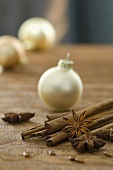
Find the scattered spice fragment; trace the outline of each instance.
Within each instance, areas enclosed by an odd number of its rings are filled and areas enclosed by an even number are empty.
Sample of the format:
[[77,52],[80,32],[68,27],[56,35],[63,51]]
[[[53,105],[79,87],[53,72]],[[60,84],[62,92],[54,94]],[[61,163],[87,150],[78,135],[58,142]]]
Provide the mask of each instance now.
[[19,123],[24,122],[28,120],[33,117],[34,117],[35,113],[23,112],[25,113],[17,113],[12,112],[4,114],[4,117],[2,117],[2,120],[9,123]]
[[28,152],[23,152],[23,156],[27,158],[28,157],[30,157],[30,153],[27,151]]
[[113,157],[113,154],[112,153],[108,151],[105,151],[103,152],[105,156],[109,157]]
[[85,163],[84,159],[79,157],[76,157],[75,160],[76,162],[81,163]]
[[87,152],[91,152],[91,154],[94,150],[95,149],[99,149],[105,145],[106,143],[106,142],[98,138],[97,138],[94,136],[86,134],[82,135],[81,137],[77,138],[71,139],[71,143],[74,149],[76,149],[78,152],[82,153]]
[[55,156],[56,155],[55,151],[51,150],[47,152],[50,154],[48,155]]
[[69,156],[69,160],[71,161],[75,161],[75,157],[73,156]]

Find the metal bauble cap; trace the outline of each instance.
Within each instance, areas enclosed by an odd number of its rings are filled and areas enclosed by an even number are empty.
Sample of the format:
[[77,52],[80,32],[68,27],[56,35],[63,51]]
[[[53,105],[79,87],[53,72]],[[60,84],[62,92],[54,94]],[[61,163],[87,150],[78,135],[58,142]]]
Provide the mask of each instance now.
[[66,59],[60,59],[58,63],[58,66],[68,69],[71,69],[74,63],[73,61],[69,59],[70,55],[70,53],[67,53]]

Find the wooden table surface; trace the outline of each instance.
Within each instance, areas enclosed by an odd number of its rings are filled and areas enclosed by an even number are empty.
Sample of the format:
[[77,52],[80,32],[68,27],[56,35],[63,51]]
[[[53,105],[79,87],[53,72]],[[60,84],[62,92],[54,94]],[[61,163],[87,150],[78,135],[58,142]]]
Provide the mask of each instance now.
[[[36,116],[29,121],[21,124],[16,124],[14,125],[3,122],[0,118],[0,170],[36,170],[76,170],[95,170],[104,169],[105,170],[112,169],[113,163],[113,158],[109,158],[103,155],[103,150],[109,150],[113,153],[113,144],[109,143],[101,150],[92,154],[83,154],[79,155],[71,146],[69,142],[65,142],[51,148],[47,147],[44,139],[33,139],[25,141],[22,141],[20,133],[25,130],[41,124],[46,120],[46,114],[52,114],[43,104],[40,100],[38,96],[37,89],[37,85],[39,78],[45,70],[51,67],[56,66],[60,58],[65,58],[67,52],[71,52],[71,59],[75,61],[74,68],[82,78],[84,86],[84,91],[82,99],[75,105],[74,109],[79,110],[91,105],[112,97],[113,97],[113,46],[89,45],[62,45],[55,48],[50,51],[42,52],[30,52],[27,54],[30,60],[27,66],[22,68],[22,67],[17,68],[11,71],[7,71],[0,75],[0,116],[3,116],[4,113],[21,111],[36,112]],[[84,164],[77,163],[69,161],[67,157],[71,155],[78,155],[84,158],[85,162]],[[22,156],[22,153],[27,150],[30,151],[31,155],[28,159]],[[56,152],[56,156],[49,156],[48,151],[52,149]]]

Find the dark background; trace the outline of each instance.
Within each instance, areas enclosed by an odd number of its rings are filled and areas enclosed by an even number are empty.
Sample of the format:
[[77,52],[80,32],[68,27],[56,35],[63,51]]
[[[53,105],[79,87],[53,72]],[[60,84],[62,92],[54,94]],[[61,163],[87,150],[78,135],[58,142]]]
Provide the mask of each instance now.
[[[69,41],[76,42],[83,42],[102,43],[113,43],[113,0],[71,0],[70,2],[69,15],[71,19],[72,34],[70,34]],[[71,30],[70,31],[71,33]]]
[[[65,35],[66,36],[63,35],[60,41],[62,42],[73,43],[113,43],[113,0],[69,0],[68,6],[66,10],[67,18],[70,26]],[[7,34],[17,36],[17,34],[19,27],[22,23],[24,21],[29,18],[37,16],[44,17],[45,17],[47,11],[51,4],[52,3],[47,0],[0,0],[0,35],[4,35]],[[56,6],[56,9],[54,9],[54,15],[59,9],[63,9],[63,5],[60,6]],[[55,1],[57,0],[53,0],[51,1]]]

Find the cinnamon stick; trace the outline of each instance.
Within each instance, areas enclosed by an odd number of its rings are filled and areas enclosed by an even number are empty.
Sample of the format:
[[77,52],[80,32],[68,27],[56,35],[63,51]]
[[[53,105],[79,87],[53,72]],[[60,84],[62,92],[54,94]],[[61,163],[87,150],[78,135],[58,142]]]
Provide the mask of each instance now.
[[110,123],[106,125],[91,131],[91,134],[94,135],[95,135],[99,132],[105,129],[108,129],[113,128],[113,122],[111,123]]
[[67,139],[68,137],[68,133],[63,131],[60,131],[59,133],[46,141],[47,146],[52,146],[58,143]]
[[[54,133],[54,136],[50,136],[52,137],[48,139],[46,143],[48,147],[49,146],[53,146],[56,145],[56,144],[61,142],[62,141],[66,141],[64,140],[68,139],[68,132],[61,131],[55,135]],[[91,131],[91,134],[94,135],[95,135],[99,132],[104,129],[108,129],[113,128],[113,123],[110,123],[106,125]]]
[[[46,116],[48,120],[45,121],[45,123],[52,120],[63,117],[65,116],[65,117],[71,113],[69,112],[66,113],[65,111],[64,113],[52,115],[46,115]],[[106,114],[108,114],[109,111],[109,114],[113,114],[113,108],[110,108],[110,110],[106,110],[102,112],[99,112],[99,114],[101,117]],[[95,117],[95,115],[92,115],[91,118]],[[97,119],[97,116],[96,117]],[[98,117],[99,117],[99,116],[98,115]]]
[[45,126],[43,125],[39,126],[38,126],[25,131],[22,133],[21,132],[21,136],[23,140],[30,138],[31,138],[31,134],[35,132],[37,132],[45,129]]
[[[93,122],[89,127],[90,130],[93,130],[92,133],[94,134],[103,129],[104,128],[109,128],[113,127],[113,123],[110,122],[113,122],[113,114],[111,115],[106,115],[106,113],[104,117],[97,118],[99,119],[93,121]],[[68,133],[66,132],[60,131],[62,132],[60,132],[56,135],[47,140],[47,143],[45,143],[49,146],[52,146],[62,141],[67,139],[68,137]],[[113,111],[111,110],[110,111],[111,114]],[[94,130],[93,129],[97,128],[98,129]],[[109,113],[108,110],[107,113]]]
[[41,131],[30,134],[30,137],[37,137],[41,138],[46,136],[47,134],[47,130],[45,129],[43,130],[41,130]]
[[99,128],[108,124],[112,122],[113,122],[113,114],[111,115],[107,115],[96,120],[94,120],[92,124],[88,126],[89,130],[93,130]]
[[[86,117],[88,117],[92,115],[94,115],[102,111],[111,107],[113,107],[113,98],[109,99],[94,105],[82,110],[76,113],[79,114],[80,114],[84,111],[86,111]],[[64,121],[63,117],[62,117],[55,119],[45,123],[45,126],[47,129],[48,134],[54,133],[63,129],[67,124],[65,120]],[[68,114],[70,115],[66,116],[67,118],[72,119],[72,114]]]
[[[47,143],[48,147],[50,145],[54,145],[54,144],[63,140],[67,139],[68,133],[62,131],[57,134],[53,135],[52,134],[61,130],[67,125],[66,121],[62,118],[64,117],[60,117],[60,118],[55,119],[51,121],[45,123],[45,127],[44,125],[36,127],[22,133],[22,136],[23,140],[27,139],[31,137],[37,136],[39,137],[43,137],[47,135],[50,135],[50,139],[48,139],[49,141]],[[103,102],[97,104],[93,106],[91,106],[81,111],[77,112],[77,114],[81,114],[83,111],[87,111],[86,113],[86,117],[88,117],[92,116],[92,117],[98,113],[99,113],[106,110],[109,113],[106,115],[103,116],[105,117],[97,118],[88,128],[91,130],[95,130],[93,129],[101,127],[107,124],[112,122],[113,120],[113,113],[111,116],[108,109],[113,107],[113,98],[108,100],[107,100]],[[70,119],[72,118],[72,114],[70,114],[67,116],[66,117]]]
[[47,140],[52,138],[58,134],[60,132],[58,132],[54,133],[49,135],[48,134],[46,138]]
[[71,113],[69,112],[65,112],[61,113],[55,114],[54,113],[50,115],[46,115],[46,116],[48,120],[49,121],[53,120],[57,118],[58,118],[69,115]]
[[[66,116],[70,114],[70,112],[62,112],[64,113],[59,113],[55,114],[57,113],[54,114],[46,115],[47,120],[45,121],[47,122],[58,118]],[[107,114],[108,111],[105,110],[103,113],[103,114]],[[109,111],[109,113],[113,113],[113,107],[111,111]]]

